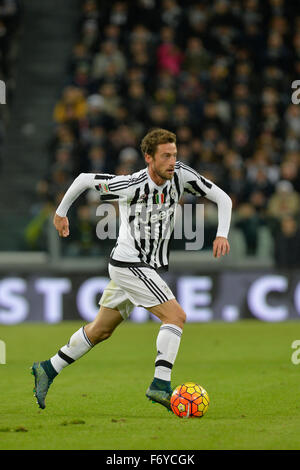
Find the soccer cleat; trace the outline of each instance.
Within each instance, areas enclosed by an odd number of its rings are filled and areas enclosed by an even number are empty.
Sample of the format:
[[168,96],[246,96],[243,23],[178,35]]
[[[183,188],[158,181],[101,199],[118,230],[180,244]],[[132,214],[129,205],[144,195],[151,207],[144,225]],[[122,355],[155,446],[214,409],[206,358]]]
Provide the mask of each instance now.
[[41,364],[42,363],[36,362],[34,362],[32,368],[32,375],[34,375],[35,381],[34,395],[37,399],[37,403],[42,410],[46,407],[45,403],[45,399],[49,388],[53,381],[54,380],[49,378]]
[[172,392],[173,391],[169,392],[163,390],[153,389],[149,387],[146,392],[146,397],[154,403],[158,403],[164,406],[169,410],[171,410],[170,397],[171,399]]

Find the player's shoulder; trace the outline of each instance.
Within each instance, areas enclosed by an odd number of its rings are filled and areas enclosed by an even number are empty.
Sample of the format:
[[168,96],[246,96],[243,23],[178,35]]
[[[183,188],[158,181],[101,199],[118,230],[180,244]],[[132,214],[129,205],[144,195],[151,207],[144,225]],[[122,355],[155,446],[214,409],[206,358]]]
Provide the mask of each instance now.
[[200,176],[198,172],[192,168],[181,161],[177,160],[175,164],[175,173],[177,173],[179,177],[183,178],[187,176],[191,177],[192,176],[198,178],[200,178]]
[[180,161],[177,161],[175,165],[175,170],[178,174],[179,179],[184,185],[189,184],[196,182],[198,183],[201,182],[206,188],[211,189],[213,185],[212,181],[211,181],[204,177],[200,174],[194,169],[184,163]]
[[142,176],[148,175],[147,174],[147,168],[144,168],[135,172],[130,175],[131,179],[135,180],[136,179]]
[[141,184],[148,179],[148,173],[146,168],[145,168],[131,174],[129,179],[128,184],[129,187],[136,186],[140,184]]
[[141,184],[147,180],[148,176],[146,169],[140,170],[131,174],[114,176],[116,177],[110,180],[108,186],[111,191],[122,191],[127,196],[136,190],[136,187]]

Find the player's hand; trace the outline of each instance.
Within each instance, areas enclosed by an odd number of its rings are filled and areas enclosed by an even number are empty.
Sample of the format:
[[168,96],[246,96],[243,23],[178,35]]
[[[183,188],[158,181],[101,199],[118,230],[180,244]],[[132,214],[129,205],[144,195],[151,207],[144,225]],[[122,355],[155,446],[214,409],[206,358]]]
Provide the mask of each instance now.
[[55,214],[54,216],[53,223],[58,232],[61,237],[67,237],[69,234],[69,222],[67,217],[60,217],[59,215]]
[[223,256],[229,253],[230,249],[230,246],[228,241],[227,238],[223,237],[216,237],[216,238],[213,243],[213,254],[215,258],[220,258],[220,256]]

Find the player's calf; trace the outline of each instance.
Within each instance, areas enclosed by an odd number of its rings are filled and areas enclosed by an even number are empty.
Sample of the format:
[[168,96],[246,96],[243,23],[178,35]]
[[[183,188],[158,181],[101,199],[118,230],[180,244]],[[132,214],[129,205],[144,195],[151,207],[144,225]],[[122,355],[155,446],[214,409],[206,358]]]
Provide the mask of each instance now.
[[85,326],[85,331],[87,335],[94,345],[106,340],[112,335],[113,331],[114,330],[108,329],[104,329],[93,322]]
[[157,354],[155,364],[154,378],[146,393],[147,398],[153,401],[161,404],[171,410],[170,402],[170,398],[172,394],[171,381],[171,373],[177,354],[180,344],[182,330],[178,325],[163,323],[160,328],[157,338],[156,344],[157,348]]
[[83,327],[82,327],[72,335],[68,343],[64,346],[51,358],[45,361],[39,362],[35,362],[32,367],[32,372],[35,378],[35,395],[40,408],[45,409],[45,400],[48,390],[54,379],[62,369],[71,364],[89,351],[94,346],[90,341],[85,332]]
[[93,348],[95,344],[108,338],[112,333],[116,327],[123,319],[118,311],[101,306],[98,314],[95,320],[88,325],[82,327],[72,335],[67,344],[62,347],[56,354],[49,359],[40,363],[34,363],[32,367],[32,372],[35,377],[35,395],[41,408],[45,408],[45,398],[49,388],[53,380],[63,369],[76,361]]
[[95,345],[103,341],[108,339],[112,334],[115,329],[123,320],[123,318],[118,310],[107,307],[101,305],[98,313],[95,319],[90,323],[85,326],[85,332],[91,342]]

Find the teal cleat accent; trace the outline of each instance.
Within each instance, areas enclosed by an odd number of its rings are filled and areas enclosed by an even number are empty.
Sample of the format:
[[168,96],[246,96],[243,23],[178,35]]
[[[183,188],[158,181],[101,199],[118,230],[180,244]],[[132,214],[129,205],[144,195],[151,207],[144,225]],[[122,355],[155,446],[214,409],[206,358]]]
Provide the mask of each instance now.
[[38,404],[41,409],[45,409],[46,405],[45,404],[45,399],[49,388],[53,381],[54,380],[49,378],[40,362],[34,362],[32,368],[32,375],[34,375],[35,381],[34,395],[37,399]]
[[171,411],[171,407],[170,400],[172,394],[172,390],[171,392],[163,391],[165,390],[152,389],[149,387],[146,392],[146,397],[154,403],[158,403],[162,405],[168,409],[170,411]]

